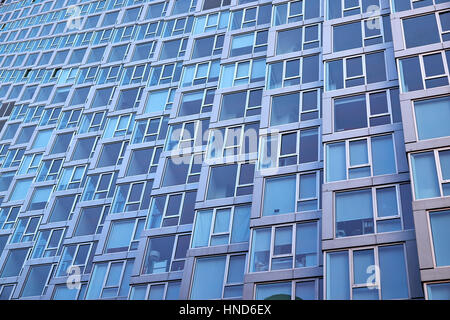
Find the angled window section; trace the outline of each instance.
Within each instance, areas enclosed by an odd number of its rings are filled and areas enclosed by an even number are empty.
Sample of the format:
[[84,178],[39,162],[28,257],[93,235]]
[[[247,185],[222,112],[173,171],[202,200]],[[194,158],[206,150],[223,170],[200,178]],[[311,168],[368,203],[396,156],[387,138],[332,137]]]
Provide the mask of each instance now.
[[212,0],[208,1],[204,1],[203,5],[202,10],[207,10],[215,8],[219,8],[223,6],[227,6],[230,5],[231,1],[229,0]]
[[69,52],[69,50],[60,50],[62,51],[57,51],[56,54],[55,54],[51,64],[54,65],[63,64],[66,60],[67,56]]
[[133,135],[131,139],[131,144],[136,144],[141,143],[161,140],[165,140],[167,134],[168,126],[169,116],[161,116],[161,117],[145,119],[136,121],[135,123]]
[[83,187],[85,181],[86,165],[79,166],[75,166],[64,168],[63,170],[56,189],[57,191],[74,189]]
[[43,153],[34,153],[33,154],[29,154],[24,156],[23,160],[19,168],[18,174],[27,174],[36,173],[39,167]]
[[145,113],[152,113],[156,112],[160,113],[164,111],[169,110],[172,108],[174,98],[176,89],[172,87],[171,89],[167,89],[149,92],[146,103],[145,109]]
[[248,242],[250,234],[249,230],[250,226],[250,215],[251,205],[246,205],[244,206],[237,206],[222,208],[218,208],[207,210],[200,210],[196,212],[196,215],[193,230],[193,237],[191,245],[192,248],[212,246],[223,245],[234,243]]
[[54,300],[83,300],[85,295],[87,284],[88,283],[81,283],[79,289],[75,288],[76,289],[69,289],[66,284],[59,285],[55,285],[53,293],[51,299]]
[[72,269],[76,267],[80,268],[80,274],[87,274],[91,272],[92,266],[92,262],[94,253],[96,249],[96,243],[81,243],[79,244],[75,244],[65,245],[62,250],[61,258],[56,272],[55,277],[61,277],[69,275],[73,273]]
[[[134,113],[130,114],[126,114],[109,118],[108,119],[105,130],[104,131],[103,138],[107,138],[123,136],[131,134],[133,128],[134,122]],[[126,100],[128,99],[123,98]]]
[[337,25],[333,27],[333,52],[337,52],[357,48],[393,41],[390,26],[390,20],[389,16],[383,16],[381,17],[374,17],[361,21]]
[[110,172],[98,174],[90,175],[87,177],[87,181],[86,185],[82,199],[84,201],[94,200],[99,199],[112,198],[114,193],[115,188],[115,184],[117,177],[117,171],[115,172]]
[[379,0],[327,0],[327,20],[335,19],[359,14],[363,14],[369,12],[380,10],[381,6]]
[[[210,31],[229,29],[228,28],[229,25],[230,11],[226,11],[216,12],[201,16],[197,16],[195,22],[194,29],[193,31],[194,35],[204,33]],[[205,1],[205,4],[215,1]]]
[[81,236],[98,234],[101,232],[103,223],[107,216],[109,211],[110,206],[96,206],[92,207],[84,207],[81,209],[74,233],[74,236]]
[[450,136],[450,127],[447,122],[450,118],[450,96],[445,96],[429,99],[419,100],[413,102],[414,108],[417,136],[419,140],[424,140],[442,137]]
[[209,126],[209,118],[204,120],[198,120],[171,125],[169,127],[168,140],[167,138],[165,149],[167,151],[187,148],[200,147],[203,145],[206,145],[207,139],[207,133]]
[[145,223],[145,218],[140,219],[134,219],[120,220],[112,221],[110,228],[108,237],[105,248],[105,253],[110,253],[137,250],[139,243],[140,235],[144,227]]
[[83,27],[83,30],[94,28],[97,26],[100,16],[101,15],[91,15],[93,16],[88,16],[85,23]]
[[62,87],[56,89],[55,93],[51,102],[51,104],[63,103],[65,102],[70,91],[71,87]]
[[166,1],[155,4],[152,4],[148,6],[148,9],[146,13],[145,19],[153,19],[163,17],[166,15],[168,3],[167,1]]
[[298,212],[314,211],[321,209],[320,194],[321,190],[322,174],[319,170],[305,173],[293,175],[289,175],[265,179],[264,184],[263,207],[262,216],[268,216]]
[[7,124],[9,125],[7,126],[2,137],[2,140],[8,140],[13,139],[20,125],[20,123],[15,123],[11,124]]
[[245,61],[228,64],[223,65],[222,68],[220,80],[220,88],[226,88],[246,84],[257,82],[265,80],[265,76],[266,64],[264,57],[263,59],[256,59]]
[[175,82],[178,82],[180,78],[182,69],[182,65],[181,61],[176,63],[167,64],[160,66],[156,66],[152,67],[150,75],[150,81],[148,86],[153,86]]
[[430,198],[441,197],[450,195],[450,150],[446,149],[437,150],[411,154],[410,158],[414,185],[415,200]]
[[224,34],[218,35],[202,38],[196,39],[194,43],[193,52],[191,58],[193,59],[205,57],[210,56],[222,54],[222,50],[224,41]]
[[[321,93],[320,89],[314,89],[316,90],[306,91],[272,97],[272,100],[270,112],[270,125],[273,126],[306,120],[318,119],[320,113]],[[300,119],[298,118],[300,113]]]
[[90,87],[83,87],[79,88],[76,88],[74,91],[70,101],[69,106],[82,105],[84,105],[86,102],[88,96],[89,90],[90,92]]
[[189,299],[194,300],[221,299],[242,299],[246,256],[245,254],[238,254],[234,255],[222,255],[210,257],[197,258],[195,261],[193,276]]
[[100,47],[95,47],[90,50],[86,63],[90,63],[99,62],[102,60],[106,47],[107,46],[102,46]]
[[305,84],[311,82],[319,81],[319,55],[313,55],[309,56],[305,56],[297,59],[286,60],[274,63],[268,64],[268,71],[267,88],[272,89],[295,85]]
[[328,91],[368,84],[377,82],[386,81],[385,58],[385,52],[376,52],[373,53],[331,61],[327,62],[325,67],[326,75],[326,89]]
[[44,187],[39,187],[35,188],[30,201],[28,205],[28,210],[30,211],[35,210],[39,210],[44,209],[47,205],[48,201],[53,190],[53,186],[48,186]]
[[33,180],[32,178],[26,178],[28,179],[24,179],[16,180],[16,181],[12,190],[10,194],[9,201],[16,201],[23,200],[25,199],[29,189]]
[[94,67],[80,68],[76,80],[76,84],[93,83],[97,78],[99,71],[99,67],[97,66],[92,66]]
[[232,12],[231,21],[231,30],[235,30],[244,28],[248,27],[252,27],[266,24],[270,24],[272,8],[271,4],[267,5],[263,5],[255,7],[251,7],[234,11]]
[[21,101],[30,100],[33,98],[35,91],[36,93],[37,86],[28,86],[30,87],[26,87],[20,99]]
[[181,99],[178,116],[185,116],[195,114],[199,114],[204,113],[211,112],[214,99],[215,92],[215,88],[211,89],[207,89],[189,92],[183,93]]
[[90,138],[86,138],[78,139],[75,146],[74,151],[73,151],[71,160],[79,160],[88,159],[92,157],[94,152],[95,151],[93,151],[98,140],[98,137],[88,137]]
[[211,167],[210,170],[209,180],[206,199],[209,200],[246,195],[249,195],[253,193],[253,182],[255,163],[241,163],[237,164],[225,165]]
[[277,55],[295,52],[319,47],[320,43],[320,34],[319,36],[320,25],[316,24],[318,25],[313,25],[285,30],[277,32],[277,38],[276,53]]
[[17,149],[9,149],[2,167],[5,168],[14,167],[20,165],[21,162],[24,154],[25,150],[24,148],[21,148]]
[[436,43],[442,42],[449,39],[449,33],[443,33],[442,38],[444,38],[444,34],[446,39],[442,39],[441,39],[441,33],[449,30],[439,30],[438,24],[444,22],[443,26],[445,29],[445,20],[449,18],[448,12],[440,14],[436,12],[434,13],[402,19],[402,22],[406,48],[411,48]]
[[17,218],[20,208],[20,206],[16,207],[4,207],[0,209],[0,228],[3,230],[9,230],[13,228],[16,223]]
[[136,149],[132,150],[129,162],[126,173],[126,176],[130,176],[151,173],[156,173],[157,166],[162,149],[163,148],[147,148],[145,149]]
[[396,158],[392,133],[388,135],[373,136],[368,138],[349,140],[340,142],[332,143],[326,145],[326,172],[327,182],[351,179],[396,173]]
[[188,65],[183,67],[183,73],[181,81],[181,87],[185,87],[194,85],[201,84],[209,83],[217,81],[219,79],[220,67],[220,60],[214,60],[192,65]]
[[13,234],[11,238],[10,243],[17,243],[24,242],[33,241],[39,226],[41,218],[41,216],[32,216],[34,217],[19,218]]
[[448,282],[443,282],[441,283],[430,283],[426,285],[427,295],[427,300],[448,300],[450,296],[450,283]]
[[114,199],[112,203],[112,208],[111,213],[116,214],[114,213],[128,212],[140,210],[148,209],[150,198],[149,197],[153,183],[153,180],[148,180],[148,181],[129,183],[117,185],[116,191]]
[[192,29],[194,18],[194,16],[190,16],[188,17],[184,17],[176,19],[169,20],[165,22],[164,28],[163,37],[167,37],[184,34],[185,33],[190,33]]
[[[40,126],[50,125],[51,124],[55,124],[58,122],[61,112],[62,108],[61,107],[58,107],[54,108],[49,108],[44,110],[43,113],[41,120],[39,123]],[[48,140],[44,143],[48,144]],[[46,133],[49,130],[45,130]]]
[[121,165],[125,152],[126,148],[128,145],[129,141],[126,141],[111,143],[103,145],[102,149],[97,165],[98,168],[110,166]]
[[124,44],[124,45],[115,46],[111,47],[110,52],[108,58],[106,62],[108,63],[115,62],[119,62],[123,61],[127,54],[129,46],[128,44]]
[[123,27],[117,29],[116,28],[114,32],[113,43],[114,43],[134,40],[137,30],[137,26],[133,25],[129,26]]
[[117,103],[114,110],[116,111],[131,108],[137,108],[139,105],[142,94],[143,88],[131,88],[133,89],[129,89],[120,91]]
[[449,81],[450,50],[433,53],[399,59],[399,71],[402,88],[402,92],[406,92],[433,88],[448,85]]
[[163,42],[161,52],[158,60],[172,59],[180,57],[183,57],[185,53],[188,40],[187,38],[182,38],[184,39],[171,40]]
[[101,26],[103,27],[112,25],[116,24],[119,13],[119,11],[113,11],[115,12],[110,12],[106,13],[103,19]]
[[334,132],[337,132],[381,125],[399,122],[401,121],[401,117],[399,95],[399,89],[392,89],[383,91],[374,92],[353,96],[333,99]]
[[[19,105],[15,105],[11,112],[11,114],[9,120],[15,120],[24,119],[28,112],[28,104],[21,104]],[[1,91],[0,93],[1,95]]]
[[118,82],[120,81],[123,70],[123,66],[121,65],[117,65],[119,66],[115,66],[100,68],[99,71],[97,80],[97,84],[103,84],[107,83]]
[[36,177],[36,182],[54,180],[58,177],[58,175],[63,163],[63,159],[52,159],[50,160],[46,160],[42,161],[42,164]]
[[23,248],[17,249],[9,250],[3,266],[2,271],[0,276],[3,278],[17,276],[20,274],[23,265],[27,257],[29,252],[29,248]]
[[69,132],[71,133],[65,133],[57,135],[56,136],[55,141],[51,150],[50,153],[51,154],[65,153],[67,150],[71,141],[73,136],[73,132]]
[[80,119],[81,119],[82,109],[72,109],[74,110],[66,111],[62,112],[62,115],[57,128],[59,129],[63,129],[77,127]]
[[78,133],[80,134],[88,132],[96,132],[103,129],[104,126],[106,121],[105,122],[106,117],[105,116],[106,112],[104,111],[100,111],[98,112],[94,112],[84,113],[82,117]]
[[404,244],[395,244],[397,245],[381,246],[330,252],[326,253],[326,300],[373,300],[404,299],[410,298],[408,286],[408,276],[405,249]]
[[62,241],[65,229],[63,228],[58,228],[56,229],[47,229],[39,232],[31,257],[32,259],[39,258],[48,257],[52,257],[56,256],[59,248]]
[[258,145],[259,123],[250,123],[244,125],[215,129],[210,129],[207,154],[207,158],[219,158],[244,154],[256,154],[258,150]]
[[62,221],[66,221],[71,218],[74,211],[80,195],[70,195],[66,196],[55,197],[55,200],[50,212],[48,220],[49,223]]
[[146,64],[129,67],[124,68],[123,76],[121,81],[121,85],[123,85],[145,83],[148,81],[150,69],[150,63]]
[[126,298],[128,296],[129,288],[129,282],[134,262],[134,259],[127,259],[129,260],[95,263],[94,267],[87,291],[86,296],[86,300],[109,298],[122,297]]
[[435,211],[429,212],[429,217],[431,230],[432,240],[434,255],[435,265],[439,267],[440,266],[446,266],[450,265],[450,256],[446,248],[446,244],[448,244],[449,240],[448,232],[447,232],[450,222],[450,210],[445,210],[443,211]]
[[273,18],[272,23],[275,26],[281,25],[283,24],[297,22],[314,18],[318,18],[320,15],[320,2],[312,0],[305,0],[303,1],[289,1],[289,2],[274,6]]
[[197,0],[175,0],[174,5],[172,10],[171,15],[175,15],[185,13],[196,11],[195,10],[197,4]]
[[311,128],[309,129],[303,129],[299,131],[288,132],[279,134],[275,134],[264,136],[263,135],[261,144],[259,168],[262,169],[314,162],[319,160],[319,154],[320,150],[319,146],[320,142],[318,128]]
[[260,114],[261,110],[262,96],[262,89],[254,89],[256,90],[251,90],[232,93],[224,94],[221,101],[220,114],[220,120],[225,120],[250,116]]
[[195,154],[184,156],[176,156],[167,158],[164,172],[162,185],[163,187],[184,184],[195,183],[199,181],[201,167],[203,162],[203,154]]
[[[163,28],[163,21],[155,21],[157,22],[148,23],[138,26],[138,32],[137,30],[136,40],[141,40],[154,38],[160,36]],[[163,2],[167,4],[169,2]]]
[[146,229],[150,229],[171,226],[181,225],[193,223],[194,217],[194,209],[195,205],[196,191],[190,191],[186,192],[164,195],[156,195],[152,197]]
[[91,108],[105,107],[110,105],[112,101],[112,99],[114,92],[114,87],[108,87],[106,88],[98,89],[96,90],[91,104]]
[[142,10],[142,7],[134,7],[136,8],[132,8],[125,10],[121,23],[135,22],[135,21],[139,20],[139,17]]
[[156,45],[156,41],[149,41],[151,42],[140,43],[135,46],[131,60],[133,62],[143,60],[151,59],[153,56],[155,51]]
[[367,234],[389,232],[403,230],[409,228],[407,218],[411,213],[411,209],[405,206],[410,199],[409,184],[402,184],[400,185],[393,185],[335,193],[335,204],[336,238]]
[[171,271],[182,271],[184,268],[184,262],[191,238],[190,234],[181,234],[179,235],[174,235],[159,237],[154,237],[149,239],[142,269],[142,274],[154,274],[165,273]]
[[239,35],[233,36],[231,42],[231,47],[229,56],[233,57],[241,55],[261,52],[265,52],[267,49],[268,33],[267,29],[262,31],[260,31]]
[[0,165],[4,162],[6,155],[9,149],[10,144],[1,144],[0,147]]
[[308,267],[313,267],[318,265],[319,238],[318,235],[318,222],[311,222],[267,228],[260,228],[253,230],[250,261],[250,272],[257,272]]
[[258,283],[255,287],[255,300],[322,300],[322,290],[323,282],[321,278],[314,279],[303,279],[299,281],[276,282],[272,283]]

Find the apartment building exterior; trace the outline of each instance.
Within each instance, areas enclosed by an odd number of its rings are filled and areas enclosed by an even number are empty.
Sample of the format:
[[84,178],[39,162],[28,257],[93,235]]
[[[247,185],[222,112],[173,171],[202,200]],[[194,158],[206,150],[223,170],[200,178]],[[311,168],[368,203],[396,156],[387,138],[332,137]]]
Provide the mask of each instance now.
[[398,299],[450,299],[450,151],[450,2],[445,0],[256,0],[113,0],[89,1],[65,0],[2,2],[0,15],[0,299],[86,300],[265,299],[319,300]]

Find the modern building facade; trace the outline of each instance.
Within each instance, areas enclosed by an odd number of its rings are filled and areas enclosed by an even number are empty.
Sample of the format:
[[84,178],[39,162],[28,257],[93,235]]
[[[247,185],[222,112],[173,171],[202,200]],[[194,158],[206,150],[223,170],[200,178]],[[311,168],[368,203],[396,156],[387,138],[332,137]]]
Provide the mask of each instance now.
[[319,299],[450,299],[450,1],[446,0],[255,0],[46,0],[2,1],[0,14],[0,299]]

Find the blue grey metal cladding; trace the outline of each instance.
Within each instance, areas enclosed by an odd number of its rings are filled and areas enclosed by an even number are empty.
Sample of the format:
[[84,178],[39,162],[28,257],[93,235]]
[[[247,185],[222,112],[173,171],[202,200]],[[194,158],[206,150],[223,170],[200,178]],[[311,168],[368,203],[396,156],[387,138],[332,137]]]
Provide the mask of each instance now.
[[445,231],[450,224],[450,169],[450,132],[445,124],[450,120],[449,80],[450,58],[450,2],[443,0],[301,0],[297,1],[235,0],[48,0],[3,1],[0,12],[0,299],[328,299],[450,299],[450,240]]

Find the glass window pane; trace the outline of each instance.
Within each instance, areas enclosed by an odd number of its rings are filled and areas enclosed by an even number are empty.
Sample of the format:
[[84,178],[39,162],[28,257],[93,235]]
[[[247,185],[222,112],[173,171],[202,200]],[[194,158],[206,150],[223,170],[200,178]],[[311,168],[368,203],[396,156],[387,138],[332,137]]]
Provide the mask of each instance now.
[[424,100],[414,102],[414,107],[418,138],[421,140],[441,137],[450,136],[450,126],[447,124],[450,119],[450,96]]
[[190,297],[191,300],[214,299],[222,299],[223,282],[226,262],[226,256],[218,256],[216,257],[201,258],[196,261]]
[[450,252],[448,249],[448,245],[450,242],[450,234],[448,231],[450,227],[450,210],[444,211],[429,212],[430,217],[430,221],[434,253],[437,266],[445,266],[450,265]]
[[395,245],[393,246],[384,246],[379,248],[379,262],[381,282],[381,295],[382,299],[400,299],[409,297],[404,250],[403,245]]
[[358,235],[372,233],[374,232],[373,225],[373,216],[372,193],[371,189],[365,189],[361,190],[336,193],[335,200],[336,228],[336,237],[341,237]]
[[416,199],[420,199],[436,197],[440,197],[440,192],[435,161],[433,152],[422,152],[424,153],[411,154],[411,160],[412,174],[413,178],[415,194]]
[[295,201],[296,179],[295,175],[282,177],[267,179],[265,183],[263,209],[263,216],[278,215],[278,214],[289,213],[295,212]]

